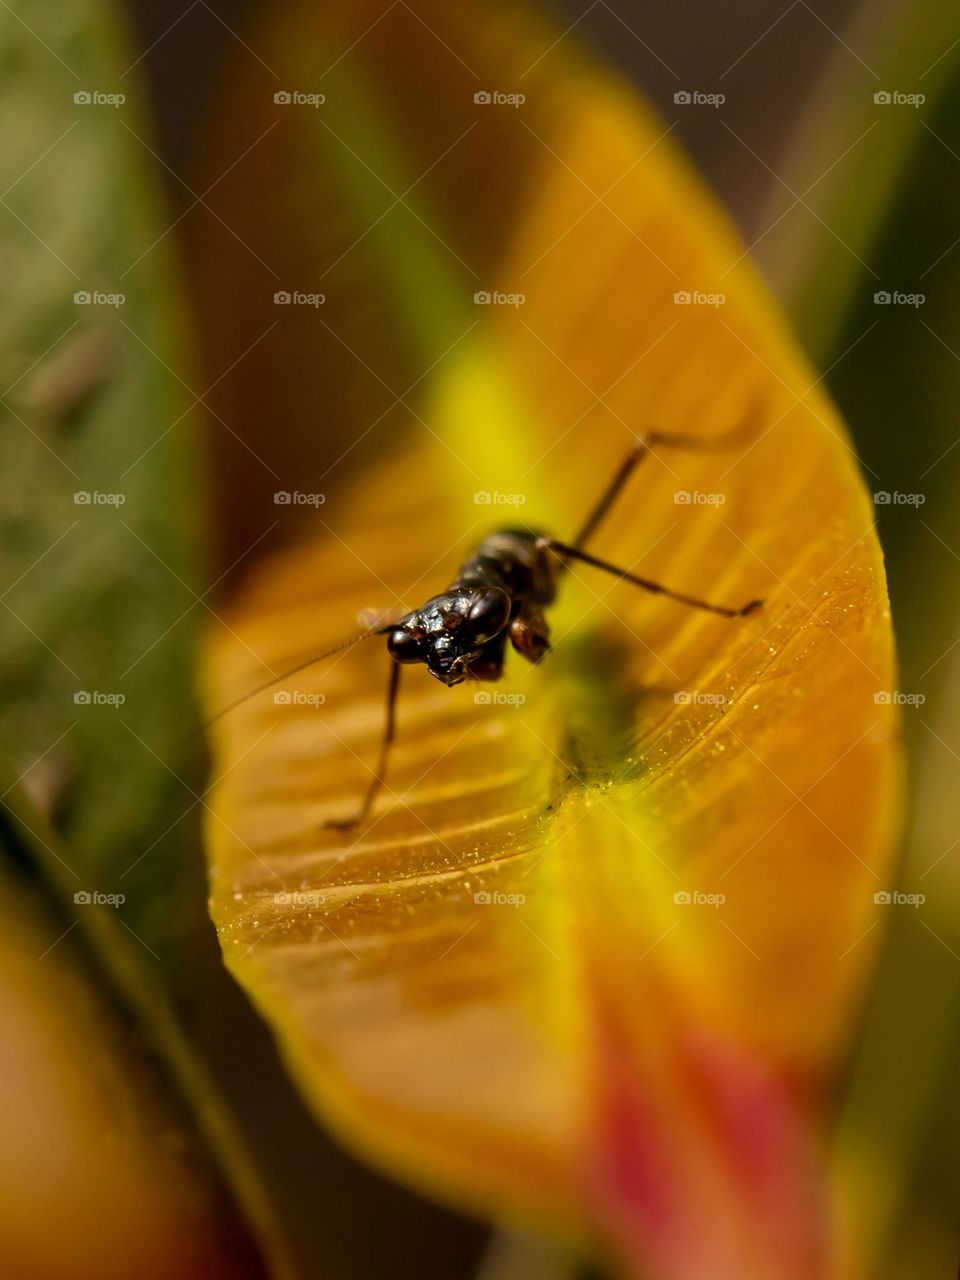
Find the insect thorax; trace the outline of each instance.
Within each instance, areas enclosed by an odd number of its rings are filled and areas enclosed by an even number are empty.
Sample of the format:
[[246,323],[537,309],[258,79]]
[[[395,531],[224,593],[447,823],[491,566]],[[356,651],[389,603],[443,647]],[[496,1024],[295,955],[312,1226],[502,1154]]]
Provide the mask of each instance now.
[[506,529],[490,534],[482,540],[473,556],[463,564],[450,588],[481,586],[499,587],[508,592],[516,608],[524,602],[546,605],[553,601],[556,594],[557,562],[541,544],[542,534],[538,531],[526,529]]

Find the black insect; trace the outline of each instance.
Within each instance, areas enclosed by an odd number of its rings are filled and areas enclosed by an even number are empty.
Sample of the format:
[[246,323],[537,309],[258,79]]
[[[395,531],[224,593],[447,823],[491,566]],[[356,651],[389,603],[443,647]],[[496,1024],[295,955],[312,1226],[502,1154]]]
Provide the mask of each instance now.
[[507,528],[486,537],[446,590],[387,626],[376,626],[325,653],[311,658],[241,698],[218,714],[222,715],[254,695],[367,636],[385,634],[391,659],[384,730],[376,770],[356,814],[323,825],[347,830],[365,821],[385,780],[389,749],[395,738],[396,708],[401,665],[423,663],[432,676],[451,688],[467,679],[494,681],[502,675],[507,643],[532,664],[540,662],[551,648],[545,610],[554,602],[562,573],[571,562],[580,562],[643,589],[691,607],[730,618],[744,618],[763,604],[758,598],[738,607],[723,606],[665,587],[588,553],[584,548],[612,507],[635,468],[656,447],[695,451],[711,451],[729,448],[734,438],[743,439],[743,429],[734,432],[705,439],[674,434],[650,433],[639,438],[607,486],[572,542],[566,543],[529,528]]

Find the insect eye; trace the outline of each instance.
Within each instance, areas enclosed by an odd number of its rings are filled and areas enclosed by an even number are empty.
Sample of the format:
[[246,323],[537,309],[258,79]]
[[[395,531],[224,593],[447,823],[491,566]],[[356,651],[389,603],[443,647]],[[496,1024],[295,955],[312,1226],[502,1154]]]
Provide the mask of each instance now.
[[510,611],[510,601],[506,592],[496,589],[483,591],[471,606],[468,616],[468,621],[475,639],[481,643],[497,635],[506,626]]
[[421,661],[422,656],[418,639],[407,631],[400,629],[396,629],[389,634],[387,642],[388,651],[395,660],[401,663],[409,663]]

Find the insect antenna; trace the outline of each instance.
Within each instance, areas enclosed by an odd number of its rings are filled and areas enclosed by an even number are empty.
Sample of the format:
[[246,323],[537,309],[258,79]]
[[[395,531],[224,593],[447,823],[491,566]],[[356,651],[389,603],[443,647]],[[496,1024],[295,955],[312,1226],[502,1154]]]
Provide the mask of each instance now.
[[371,627],[352,636],[323,652],[307,658],[237,698],[218,711],[200,726],[199,732],[203,732],[239,706],[292,676],[336,654],[352,647],[359,642],[372,636],[386,634],[392,629],[392,625]]

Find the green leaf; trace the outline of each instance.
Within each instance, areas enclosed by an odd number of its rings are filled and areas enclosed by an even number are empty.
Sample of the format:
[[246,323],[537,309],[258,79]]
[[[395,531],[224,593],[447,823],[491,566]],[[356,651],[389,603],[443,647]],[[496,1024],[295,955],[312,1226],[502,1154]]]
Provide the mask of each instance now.
[[[72,847],[76,889],[126,892],[126,923],[170,969],[182,963],[202,896],[193,838],[198,783],[185,742],[191,725],[190,654],[197,619],[197,501],[185,447],[192,398],[182,380],[181,322],[171,291],[168,226],[142,176],[151,161],[141,91],[125,70],[131,63],[97,5],[84,3],[57,10],[32,2],[0,12],[0,58],[4,66],[0,120],[0,249],[5,281],[0,330],[0,574],[5,584],[0,631],[0,745]],[[122,105],[74,101],[77,94],[126,95]],[[123,295],[123,303],[76,302],[75,295]]]

